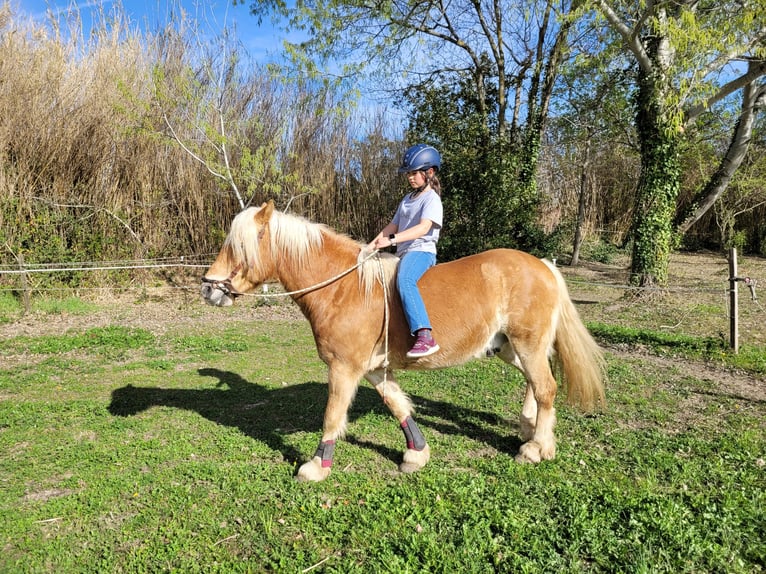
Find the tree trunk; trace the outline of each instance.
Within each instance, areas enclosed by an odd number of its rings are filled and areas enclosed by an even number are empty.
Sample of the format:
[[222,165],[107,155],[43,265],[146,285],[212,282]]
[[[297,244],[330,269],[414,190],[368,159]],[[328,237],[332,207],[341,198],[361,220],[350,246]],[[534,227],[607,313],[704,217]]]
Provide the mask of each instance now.
[[573,244],[573,251],[570,266],[577,266],[579,263],[579,256],[581,247],[583,240],[583,227],[585,219],[585,212],[587,197],[588,186],[587,185],[589,168],[591,159],[592,132],[589,128],[585,145],[584,156],[581,174],[578,204],[578,209]]
[[669,111],[668,98],[671,89],[658,67],[651,71],[639,70],[636,123],[641,144],[641,171],[634,213],[632,230],[633,244],[631,270],[631,282],[641,287],[648,287],[667,284],[669,258],[672,246],[672,226],[678,192],[680,188],[679,131],[677,122]]
[[676,218],[677,233],[681,237],[709,210],[727,189],[732,177],[741,164],[745,157],[750,144],[756,113],[760,100],[764,98],[766,93],[766,86],[758,87],[754,80],[744,88],[741,112],[734,130],[729,147],[718,168],[704,187],[695,197],[689,207],[683,213],[679,213]]

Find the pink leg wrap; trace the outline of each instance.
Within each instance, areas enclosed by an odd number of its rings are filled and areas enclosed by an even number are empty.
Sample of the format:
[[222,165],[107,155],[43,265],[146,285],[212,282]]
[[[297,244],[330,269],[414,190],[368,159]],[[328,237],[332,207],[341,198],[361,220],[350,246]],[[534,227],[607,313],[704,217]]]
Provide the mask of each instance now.
[[333,462],[333,458],[335,445],[335,441],[334,440],[330,441],[320,441],[319,447],[317,449],[314,456],[321,459],[323,468],[331,467]]
[[423,450],[426,445],[426,441],[419,428],[410,415],[401,423],[401,427],[404,433],[408,449],[413,449],[419,451]]

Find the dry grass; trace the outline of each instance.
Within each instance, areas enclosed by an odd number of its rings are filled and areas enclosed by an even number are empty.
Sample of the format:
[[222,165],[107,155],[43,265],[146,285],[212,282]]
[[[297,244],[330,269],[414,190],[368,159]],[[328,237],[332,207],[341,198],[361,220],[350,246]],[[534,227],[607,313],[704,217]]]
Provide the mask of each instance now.
[[[204,31],[193,21],[169,22],[166,28],[151,34],[142,32],[117,9],[101,20],[87,39],[76,16],[65,31],[56,22],[38,23],[19,19],[7,3],[0,10],[0,166],[0,264],[14,264],[22,254],[27,262],[109,260],[212,253],[218,249],[231,219],[240,209],[237,193],[245,203],[274,198],[280,206],[338,226],[366,239],[379,229],[381,214],[394,211],[387,202],[375,201],[396,186],[393,165],[400,151],[383,136],[384,126],[365,121],[371,133],[369,139],[354,126],[361,118],[349,116],[327,89],[307,83],[294,86],[273,81],[266,70],[253,66],[234,39],[224,36],[203,45]],[[371,202],[360,192],[361,173],[370,169],[387,173]],[[82,278],[68,277],[62,281],[76,285]],[[365,139],[373,144],[362,146],[354,142]]]

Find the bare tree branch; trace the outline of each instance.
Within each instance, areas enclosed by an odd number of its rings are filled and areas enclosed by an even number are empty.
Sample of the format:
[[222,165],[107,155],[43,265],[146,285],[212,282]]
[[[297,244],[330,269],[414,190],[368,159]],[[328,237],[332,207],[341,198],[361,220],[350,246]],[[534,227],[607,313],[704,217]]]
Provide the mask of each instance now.
[[766,74],[766,59],[759,61],[751,61],[747,72],[725,84],[713,95],[706,99],[701,103],[694,106],[686,112],[685,125],[689,125],[695,121],[697,117],[714,104]]

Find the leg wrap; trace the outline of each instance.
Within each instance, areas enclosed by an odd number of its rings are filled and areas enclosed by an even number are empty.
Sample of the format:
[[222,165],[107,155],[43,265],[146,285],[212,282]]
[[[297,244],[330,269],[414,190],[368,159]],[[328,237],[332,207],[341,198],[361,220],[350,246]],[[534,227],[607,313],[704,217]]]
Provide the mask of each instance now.
[[335,445],[335,440],[330,441],[320,441],[319,447],[317,449],[314,456],[320,458],[322,462],[322,467],[325,468],[333,466],[332,465]]
[[413,449],[419,451],[423,450],[426,445],[426,441],[419,428],[410,415],[401,423],[401,427],[404,433],[408,449]]

